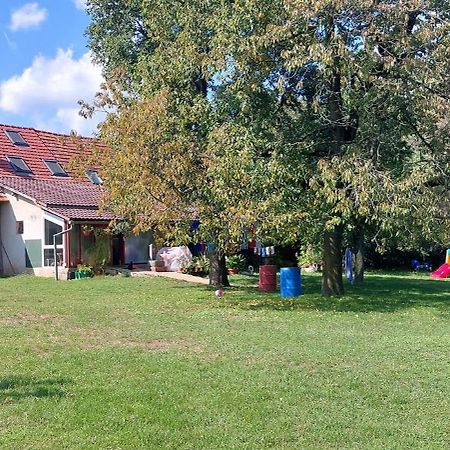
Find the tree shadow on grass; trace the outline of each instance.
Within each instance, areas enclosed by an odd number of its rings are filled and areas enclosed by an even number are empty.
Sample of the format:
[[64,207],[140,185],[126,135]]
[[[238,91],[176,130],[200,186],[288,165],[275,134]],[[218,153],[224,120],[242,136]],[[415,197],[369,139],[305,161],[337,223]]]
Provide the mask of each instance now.
[[0,378],[0,403],[5,403],[30,398],[61,398],[67,396],[67,392],[64,387],[66,385],[71,381],[60,378],[36,379],[25,376],[8,376],[10,377]]
[[234,287],[218,302],[218,306],[252,310],[265,309],[282,311],[303,310],[309,310],[364,313],[375,312],[388,313],[410,308],[435,308],[443,315],[450,316],[450,283],[435,280],[410,278],[403,276],[393,276],[371,275],[363,284],[353,286],[346,284],[346,292],[344,296],[327,298],[320,295],[321,278],[317,276],[304,276],[302,281],[304,295],[294,299],[282,299],[278,293],[267,294],[258,292],[256,288],[247,286]]

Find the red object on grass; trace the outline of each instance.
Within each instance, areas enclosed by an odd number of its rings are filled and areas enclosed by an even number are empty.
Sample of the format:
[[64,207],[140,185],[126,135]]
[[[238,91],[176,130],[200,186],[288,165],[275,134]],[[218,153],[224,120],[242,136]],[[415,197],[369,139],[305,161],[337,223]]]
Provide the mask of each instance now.
[[275,292],[277,289],[277,265],[264,265],[259,267],[259,290],[262,292]]

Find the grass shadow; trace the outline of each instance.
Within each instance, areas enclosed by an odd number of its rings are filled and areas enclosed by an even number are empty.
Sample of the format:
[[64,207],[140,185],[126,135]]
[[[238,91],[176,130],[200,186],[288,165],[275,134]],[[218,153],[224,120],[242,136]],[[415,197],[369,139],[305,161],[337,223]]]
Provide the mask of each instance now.
[[67,396],[67,392],[64,386],[70,383],[70,380],[59,378],[35,379],[25,376],[8,376],[10,377],[0,378],[0,403],[19,401],[26,398],[61,398]]
[[320,276],[314,275],[304,275],[302,281],[304,295],[294,299],[282,299],[278,293],[267,294],[258,292],[256,288],[248,283],[240,286],[236,286],[229,289],[229,299],[226,295],[220,303],[222,307],[237,307],[245,309],[269,309],[282,311],[299,310],[312,310],[361,313],[378,312],[388,313],[410,308],[432,307],[439,310],[443,314],[450,315],[450,284],[426,278],[413,278],[406,275],[377,275],[369,275],[363,284],[352,286],[346,283],[346,292],[344,296],[327,298],[322,296],[320,292],[321,282]]

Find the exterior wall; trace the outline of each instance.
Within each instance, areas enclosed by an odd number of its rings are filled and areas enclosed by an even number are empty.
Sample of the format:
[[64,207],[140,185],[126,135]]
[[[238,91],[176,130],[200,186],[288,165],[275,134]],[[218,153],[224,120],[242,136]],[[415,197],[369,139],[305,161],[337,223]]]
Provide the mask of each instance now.
[[135,263],[147,263],[149,259],[149,246],[153,241],[152,235],[149,231],[149,233],[144,233],[137,236],[128,236],[125,240],[125,262],[128,263],[132,262]]
[[[11,195],[7,195],[9,202],[3,202],[0,207],[0,223],[1,233],[3,269],[4,275],[14,275],[26,272],[25,240],[42,240],[43,236],[43,211],[38,207],[26,200]],[[17,234],[16,221],[24,221],[24,227],[23,234]]]
[[[30,201],[19,196],[6,194],[9,201],[0,203],[0,242],[1,259],[3,262],[3,275],[15,275],[23,273],[29,273],[39,275],[46,275],[51,276],[54,272],[53,267],[44,267],[44,260],[43,262],[45,234],[44,221],[46,218],[63,226],[63,222],[60,218],[47,213]],[[34,257],[32,263],[32,267],[27,267],[26,246],[34,245]],[[17,234],[16,223],[23,220],[23,234]]]

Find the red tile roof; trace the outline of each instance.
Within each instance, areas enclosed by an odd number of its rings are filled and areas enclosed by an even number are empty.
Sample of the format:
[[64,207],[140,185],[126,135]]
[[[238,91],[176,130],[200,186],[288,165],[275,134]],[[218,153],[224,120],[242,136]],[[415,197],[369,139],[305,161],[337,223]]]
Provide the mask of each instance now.
[[[88,152],[98,147],[106,148],[98,139],[88,138],[75,138],[72,136],[59,134],[38,130],[31,128],[3,125],[0,124],[0,176],[18,176],[36,179],[51,179],[61,181],[66,181],[60,177],[53,176],[43,162],[46,159],[59,161],[70,176],[70,171],[68,167],[68,161],[82,152]],[[16,174],[7,160],[7,156],[17,156],[23,158],[32,171],[32,174],[22,175]],[[5,132],[6,130],[16,131],[23,137],[28,144],[28,146],[15,145],[10,141]],[[90,183],[88,179],[84,180],[77,180]]]
[[44,180],[30,179],[18,177],[0,177],[0,185],[31,198],[40,204],[53,205],[97,207],[104,191],[101,187],[92,184],[69,181],[64,182],[52,180]]
[[[83,152],[89,152],[96,148],[106,148],[99,140],[90,138],[75,138],[71,136],[42,131],[31,128],[4,125],[0,125],[0,187],[2,191],[13,192],[28,197],[44,208],[53,211],[58,215],[67,219],[80,220],[110,220],[115,217],[110,213],[105,211],[99,212],[99,204],[104,191],[100,186],[93,185],[87,177],[79,178],[72,176],[68,166],[69,161]],[[17,174],[7,160],[8,156],[22,157],[31,170],[31,174]],[[53,176],[45,164],[43,160],[57,160],[68,173],[70,177],[59,177]],[[29,146],[22,146],[13,144],[4,132],[8,130],[19,132]]]
[[67,219],[78,220],[84,219],[87,220],[112,220],[115,216],[107,211],[99,211],[99,205],[102,197],[105,191],[99,186],[83,182],[69,181],[64,182],[53,180],[47,180],[29,179],[21,177],[0,177],[0,187],[5,192],[17,193],[33,200],[35,203],[44,208],[52,211],[56,214]]
[[63,207],[54,207],[46,208],[55,214],[68,220],[85,221],[110,221],[116,218],[113,214],[107,211],[101,211],[97,209],[93,208],[85,208]]

